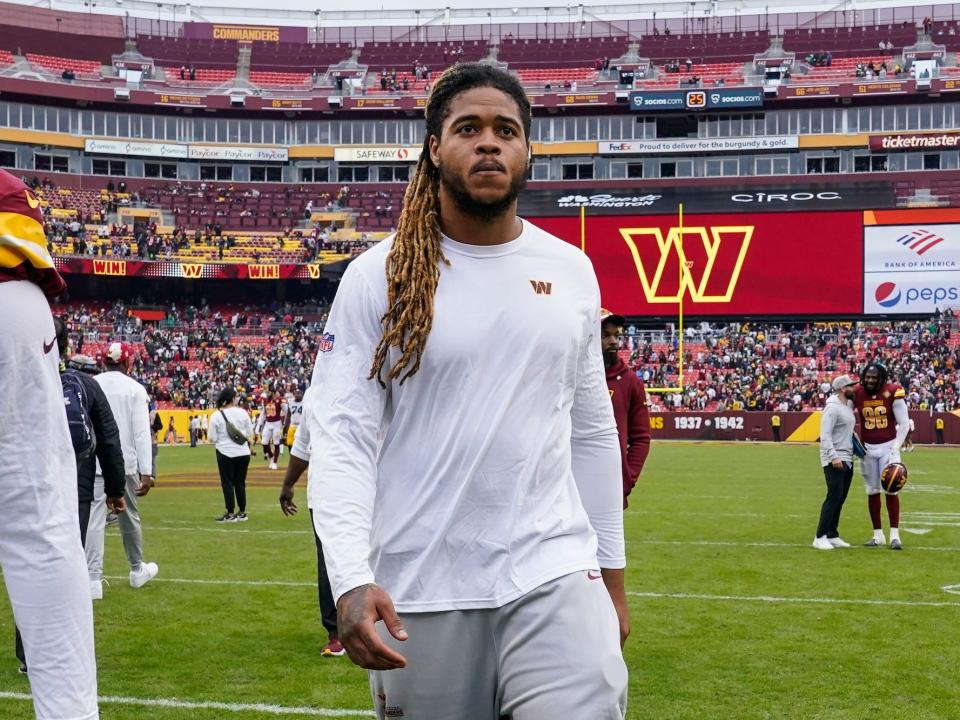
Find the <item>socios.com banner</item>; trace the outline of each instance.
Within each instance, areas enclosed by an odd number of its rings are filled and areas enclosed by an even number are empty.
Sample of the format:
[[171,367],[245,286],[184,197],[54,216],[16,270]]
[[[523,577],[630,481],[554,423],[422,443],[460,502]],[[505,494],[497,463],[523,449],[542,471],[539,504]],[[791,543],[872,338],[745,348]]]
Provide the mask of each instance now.
[[[685,214],[682,232],[676,215],[623,215],[585,216],[586,252],[593,263],[599,279],[604,307],[623,315],[677,316],[681,297],[686,315],[850,315],[862,313],[863,219],[862,212],[799,212],[736,214]],[[532,218],[537,225],[579,247],[581,239],[579,217]]]
[[762,88],[709,88],[705,89],[650,91],[637,91],[629,94],[629,103],[632,110],[642,112],[652,112],[762,107],[764,100]]
[[868,314],[923,314],[960,306],[960,224],[928,224],[919,222],[911,225],[866,226],[864,230],[864,312]]

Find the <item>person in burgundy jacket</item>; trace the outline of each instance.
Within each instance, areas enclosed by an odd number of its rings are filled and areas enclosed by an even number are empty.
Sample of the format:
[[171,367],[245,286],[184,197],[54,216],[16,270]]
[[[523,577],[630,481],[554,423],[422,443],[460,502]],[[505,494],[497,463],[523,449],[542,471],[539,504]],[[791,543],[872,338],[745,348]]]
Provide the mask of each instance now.
[[628,506],[627,498],[638,480],[649,451],[651,438],[650,421],[645,387],[643,382],[618,355],[625,322],[623,317],[601,309],[601,342],[608,386],[619,434],[622,462],[624,509]]

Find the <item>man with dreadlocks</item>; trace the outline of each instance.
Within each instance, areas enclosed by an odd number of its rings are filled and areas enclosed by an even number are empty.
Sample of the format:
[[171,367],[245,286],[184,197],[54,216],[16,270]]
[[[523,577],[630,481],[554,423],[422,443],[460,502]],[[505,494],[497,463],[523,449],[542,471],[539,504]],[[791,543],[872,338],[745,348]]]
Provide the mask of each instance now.
[[622,574],[625,564],[619,442],[601,361],[599,285],[588,259],[577,249],[516,217],[517,198],[529,171],[531,105],[516,78],[485,64],[460,64],[437,79],[425,109],[426,138],[395,235],[358,257],[345,272],[321,339],[314,372],[315,402],[307,420],[312,442],[308,491],[337,606],[340,638],[353,662],[369,669],[377,716],[462,720],[508,716],[515,720],[623,718],[628,677],[621,650],[630,628]]
[[[882,528],[881,497],[882,493],[881,472],[887,464],[900,462],[900,451],[909,430],[909,418],[904,389],[899,385],[889,382],[886,367],[873,361],[864,368],[854,398],[855,409],[860,421],[862,439],[866,453],[861,462],[861,470],[864,478],[868,500],[868,507],[875,535],[865,544],[869,547],[880,547],[886,544]],[[890,528],[890,548],[896,550],[902,549],[899,531],[900,497],[896,494],[886,496],[886,505]]]

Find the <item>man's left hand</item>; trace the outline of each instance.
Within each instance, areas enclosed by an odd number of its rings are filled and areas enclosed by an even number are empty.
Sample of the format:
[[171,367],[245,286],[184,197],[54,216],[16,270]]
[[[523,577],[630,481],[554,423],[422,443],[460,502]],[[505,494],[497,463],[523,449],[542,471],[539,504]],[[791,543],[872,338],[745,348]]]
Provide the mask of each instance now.
[[623,569],[601,569],[601,573],[604,583],[614,605],[618,618],[621,650],[624,646],[631,630],[630,623],[629,608],[626,594],[624,577],[625,573]]

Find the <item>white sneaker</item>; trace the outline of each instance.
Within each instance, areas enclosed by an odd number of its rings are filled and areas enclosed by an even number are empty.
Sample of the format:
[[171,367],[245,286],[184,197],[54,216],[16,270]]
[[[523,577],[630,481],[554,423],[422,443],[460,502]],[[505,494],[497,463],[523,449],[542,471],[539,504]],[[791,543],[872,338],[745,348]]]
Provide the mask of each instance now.
[[269,465],[269,469],[272,470],[277,470],[278,468],[278,466],[276,462],[271,462]]
[[158,574],[158,564],[151,562],[149,563],[142,563],[139,570],[130,572],[129,579],[131,587],[136,588],[140,588],[152,579]]
[[850,544],[846,542],[839,537],[834,538],[829,538],[828,541],[834,548],[846,548],[850,547]]
[[831,543],[825,536],[815,538],[812,544],[812,547],[819,550],[832,550],[835,548]]
[[89,583],[91,598],[93,600],[99,600],[103,598],[103,584],[101,580],[90,580]]

